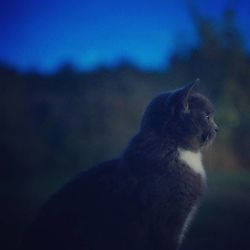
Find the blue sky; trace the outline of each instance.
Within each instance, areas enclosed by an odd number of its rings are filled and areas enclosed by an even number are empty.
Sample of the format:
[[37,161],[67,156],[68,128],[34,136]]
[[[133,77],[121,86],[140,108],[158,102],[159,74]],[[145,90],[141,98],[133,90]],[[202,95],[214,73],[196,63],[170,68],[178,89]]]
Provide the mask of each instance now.
[[[187,0],[106,0],[73,0],[69,1],[61,0],[9,0],[0,2],[0,61],[5,62],[23,71],[34,69],[44,72],[52,72],[66,62],[73,63],[79,70],[90,70],[103,65],[113,65],[122,60],[127,59],[145,69],[159,69],[165,67],[173,51],[179,46],[194,46],[197,42],[195,31],[187,7]],[[250,6],[249,1],[201,0],[196,2],[200,13],[218,19],[227,5],[235,7],[238,17],[238,23],[249,42],[250,35],[248,26],[249,20],[248,13]]]

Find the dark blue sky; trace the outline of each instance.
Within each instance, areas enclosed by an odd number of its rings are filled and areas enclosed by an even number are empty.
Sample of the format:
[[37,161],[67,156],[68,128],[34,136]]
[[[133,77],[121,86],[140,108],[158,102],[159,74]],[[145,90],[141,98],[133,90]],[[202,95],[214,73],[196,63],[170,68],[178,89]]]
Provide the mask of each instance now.
[[[197,40],[187,8],[187,0],[181,0],[82,0],[9,0],[0,2],[0,60],[14,66],[23,71],[35,69],[45,72],[50,72],[58,68],[63,62],[73,62],[80,70],[89,70],[104,64],[112,65],[123,59],[127,59],[146,69],[157,69],[165,66],[171,53],[180,45],[191,46],[196,44]],[[238,23],[246,38],[250,44],[249,21],[249,11],[250,5],[248,1],[210,0],[201,0],[196,2],[200,12],[205,15],[217,18],[222,14],[224,8],[230,4],[235,8],[238,16]]]

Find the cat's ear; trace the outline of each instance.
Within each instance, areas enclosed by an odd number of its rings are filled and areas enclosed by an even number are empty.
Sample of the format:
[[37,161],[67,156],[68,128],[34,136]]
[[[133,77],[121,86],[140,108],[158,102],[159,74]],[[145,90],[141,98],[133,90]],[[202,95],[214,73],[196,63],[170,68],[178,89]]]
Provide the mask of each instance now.
[[185,113],[189,113],[189,98],[191,94],[195,92],[196,88],[200,81],[198,78],[195,81],[189,84],[188,84],[182,88],[176,91],[175,96],[176,94],[176,100],[181,111]]

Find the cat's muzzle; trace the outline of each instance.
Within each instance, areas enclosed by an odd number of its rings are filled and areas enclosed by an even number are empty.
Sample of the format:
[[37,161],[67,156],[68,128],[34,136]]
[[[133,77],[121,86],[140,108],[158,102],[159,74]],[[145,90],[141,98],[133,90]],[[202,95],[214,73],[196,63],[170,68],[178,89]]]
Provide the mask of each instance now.
[[202,146],[206,146],[211,145],[211,144],[214,140],[215,139],[217,130],[213,129],[215,130],[209,130],[211,131],[202,134],[201,138],[201,142]]

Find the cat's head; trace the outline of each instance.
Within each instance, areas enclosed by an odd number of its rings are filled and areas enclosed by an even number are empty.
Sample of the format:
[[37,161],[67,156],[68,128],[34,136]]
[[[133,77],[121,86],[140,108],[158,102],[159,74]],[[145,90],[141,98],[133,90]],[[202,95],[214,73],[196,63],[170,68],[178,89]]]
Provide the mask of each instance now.
[[161,94],[152,100],[145,112],[142,120],[141,129],[143,131],[152,131],[163,138],[168,137],[172,138],[181,147],[192,150],[197,150],[207,145],[215,138],[218,127],[214,121],[214,109],[212,103],[204,96],[196,92],[195,88],[198,81],[197,79],[195,82],[177,90]]

